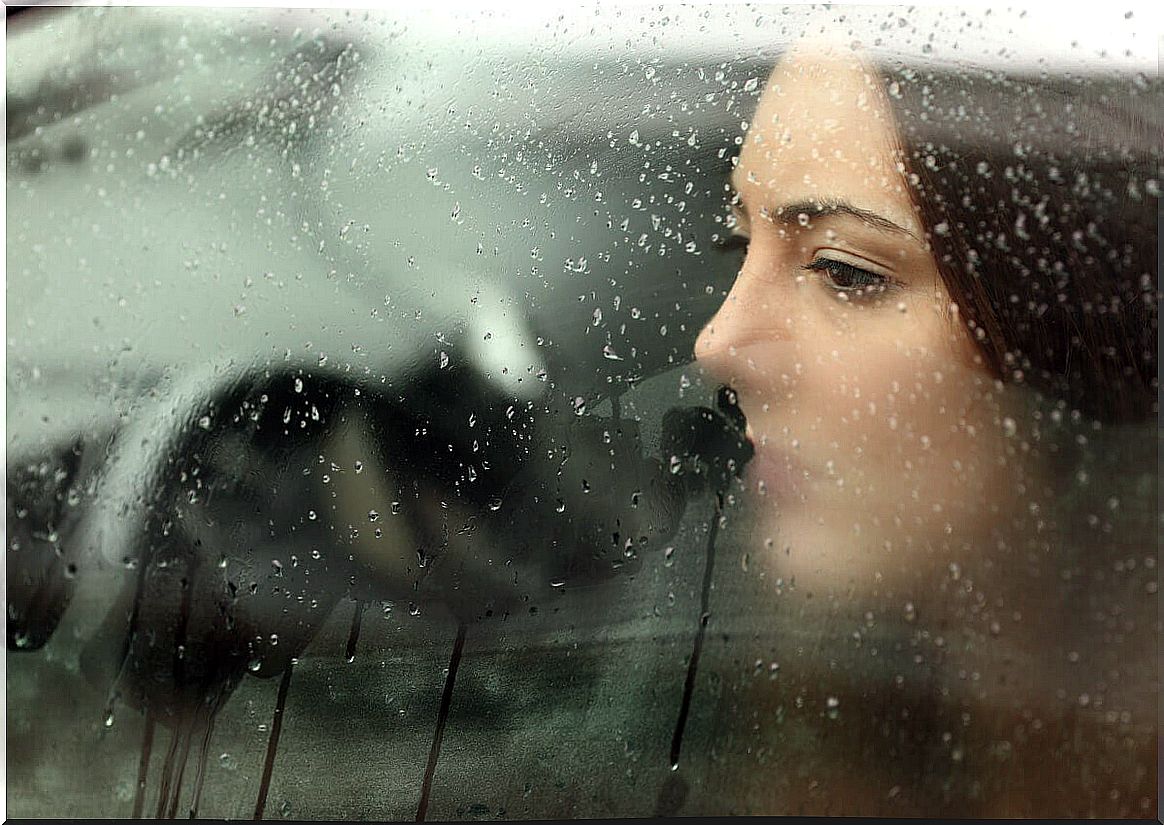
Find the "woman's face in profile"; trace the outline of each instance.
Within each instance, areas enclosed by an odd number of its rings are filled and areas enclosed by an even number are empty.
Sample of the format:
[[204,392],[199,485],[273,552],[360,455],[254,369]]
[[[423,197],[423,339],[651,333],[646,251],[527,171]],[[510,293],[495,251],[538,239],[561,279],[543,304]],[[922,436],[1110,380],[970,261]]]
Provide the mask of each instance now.
[[961,550],[992,523],[999,523],[1015,493],[1015,466],[1009,467],[1006,432],[1013,425],[999,412],[995,388],[940,278],[898,160],[896,130],[878,75],[852,58],[827,59],[791,55],[774,70],[746,136],[733,177],[735,231],[749,239],[747,257],[729,296],[697,340],[696,358],[715,379],[735,387],[757,451],[743,478],[753,494],[767,497],[761,508],[782,567],[802,583],[817,581],[821,587],[873,584],[882,580],[900,595],[925,591],[926,575],[916,563],[921,552],[962,560]]

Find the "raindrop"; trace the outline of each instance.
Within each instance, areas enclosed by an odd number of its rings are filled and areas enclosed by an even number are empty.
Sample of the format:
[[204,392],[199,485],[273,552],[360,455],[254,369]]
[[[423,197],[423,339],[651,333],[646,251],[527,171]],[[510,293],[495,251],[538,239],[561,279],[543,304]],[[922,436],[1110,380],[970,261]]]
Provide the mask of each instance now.
[[580,416],[584,415],[586,411],[586,403],[584,397],[578,396],[573,399],[573,408],[575,415]]
[[444,351],[439,352],[439,368],[444,369],[448,367],[449,363],[449,355]]
[[623,360],[621,356],[618,355],[611,344],[606,344],[603,348],[603,356],[608,360],[619,361]]

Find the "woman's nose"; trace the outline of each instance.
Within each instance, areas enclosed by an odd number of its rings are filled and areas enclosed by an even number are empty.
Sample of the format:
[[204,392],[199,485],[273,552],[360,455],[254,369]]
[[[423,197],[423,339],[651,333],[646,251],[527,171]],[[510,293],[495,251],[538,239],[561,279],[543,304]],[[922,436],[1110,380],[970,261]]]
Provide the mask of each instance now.
[[781,320],[790,312],[789,295],[777,295],[775,290],[767,289],[748,274],[748,268],[746,264],[722,304],[697,337],[694,350],[696,360],[706,372],[718,380],[734,386],[749,383],[754,365],[749,363],[753,348],[758,345],[790,340],[789,323]]

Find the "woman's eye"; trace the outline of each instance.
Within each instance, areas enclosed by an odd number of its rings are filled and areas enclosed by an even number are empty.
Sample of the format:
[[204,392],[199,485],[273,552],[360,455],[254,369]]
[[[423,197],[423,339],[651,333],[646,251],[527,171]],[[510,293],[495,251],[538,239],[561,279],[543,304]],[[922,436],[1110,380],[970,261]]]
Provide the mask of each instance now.
[[882,293],[896,284],[889,278],[866,270],[843,261],[823,257],[816,259],[802,268],[816,272],[824,276],[830,288],[841,293],[856,293],[861,296],[869,296]]

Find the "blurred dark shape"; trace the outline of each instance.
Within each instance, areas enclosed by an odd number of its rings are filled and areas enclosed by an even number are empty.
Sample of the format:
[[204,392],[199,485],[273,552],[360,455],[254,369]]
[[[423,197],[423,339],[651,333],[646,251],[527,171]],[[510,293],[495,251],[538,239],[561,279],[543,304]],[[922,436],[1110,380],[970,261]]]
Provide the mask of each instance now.
[[746,420],[738,405],[735,392],[730,387],[721,387],[717,394],[717,411],[706,407],[679,407],[669,410],[664,417],[662,449],[664,454],[671,456],[684,480],[687,496],[693,496],[708,490],[719,493],[727,490],[733,478],[739,477],[745,464],[754,456],[754,448],[745,435]]
[[32,651],[43,646],[56,628],[74,593],[77,570],[77,553],[68,538],[76,519],[67,502],[70,496],[75,496],[83,445],[77,440],[42,460],[8,467],[6,483],[7,646],[12,651]]

